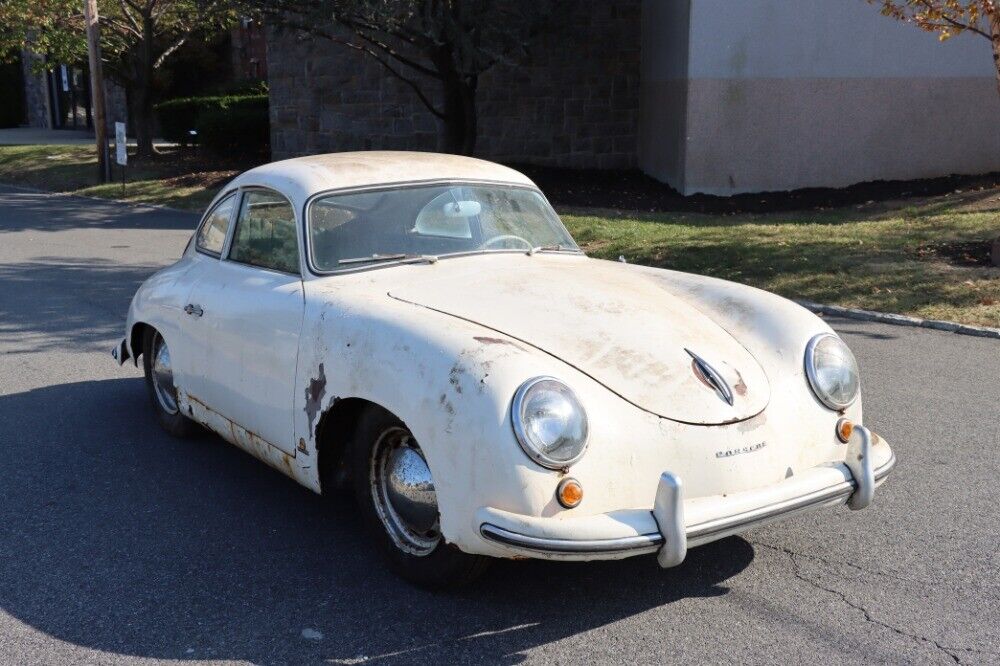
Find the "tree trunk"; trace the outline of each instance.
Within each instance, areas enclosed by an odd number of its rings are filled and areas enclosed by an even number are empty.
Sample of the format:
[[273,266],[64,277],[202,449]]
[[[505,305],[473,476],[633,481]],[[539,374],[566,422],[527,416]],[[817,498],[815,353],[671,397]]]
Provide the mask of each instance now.
[[137,146],[136,155],[140,157],[149,157],[155,154],[153,143],[153,131],[154,121],[152,101],[150,86],[147,82],[141,82],[137,81],[128,92],[128,101],[131,119],[133,125],[132,130],[135,136]]
[[449,50],[441,50],[431,58],[441,77],[444,96],[443,122],[444,148],[445,152],[470,156],[474,154],[477,135],[477,116],[476,99],[478,84],[478,77],[474,75],[463,75],[457,70]]
[[997,80],[998,93],[1000,93],[1000,7],[992,11],[988,17],[990,28],[994,63]]
[[153,142],[153,132],[154,122],[152,92],[154,63],[154,41],[155,29],[153,19],[149,16],[143,16],[143,35],[133,62],[135,74],[129,101],[137,147],[137,157],[152,157],[155,153]]

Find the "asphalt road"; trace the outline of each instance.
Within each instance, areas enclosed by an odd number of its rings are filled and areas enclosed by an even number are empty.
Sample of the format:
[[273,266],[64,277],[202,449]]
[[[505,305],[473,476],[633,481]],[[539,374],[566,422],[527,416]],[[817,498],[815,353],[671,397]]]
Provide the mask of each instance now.
[[196,220],[193,215],[0,188],[0,664],[123,663],[175,660],[334,664],[427,662],[795,663],[799,662],[1000,663],[999,507],[1000,342],[916,329],[834,321],[862,362],[867,422],[893,444],[901,463],[870,509],[855,514],[843,508],[807,515],[691,551],[683,567],[663,572],[651,557],[608,563],[501,562],[479,585],[456,594],[432,594],[408,586],[387,573],[366,543],[349,502],[329,504],[214,436],[179,442],[160,432],[151,415],[139,371],[116,367],[108,352],[119,336],[131,295],[145,275],[178,257]]

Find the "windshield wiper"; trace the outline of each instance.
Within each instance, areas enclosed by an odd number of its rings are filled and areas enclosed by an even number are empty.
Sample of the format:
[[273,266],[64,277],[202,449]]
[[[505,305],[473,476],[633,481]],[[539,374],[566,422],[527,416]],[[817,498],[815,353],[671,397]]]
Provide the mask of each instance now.
[[349,264],[355,264],[373,262],[396,261],[403,263],[417,263],[421,262],[434,263],[438,262],[438,257],[434,255],[396,254],[374,254],[369,256],[345,259],[338,260],[338,265]]
[[528,253],[529,256],[539,252],[570,252],[577,253],[577,249],[559,244],[551,244],[549,245],[545,245],[533,247]]

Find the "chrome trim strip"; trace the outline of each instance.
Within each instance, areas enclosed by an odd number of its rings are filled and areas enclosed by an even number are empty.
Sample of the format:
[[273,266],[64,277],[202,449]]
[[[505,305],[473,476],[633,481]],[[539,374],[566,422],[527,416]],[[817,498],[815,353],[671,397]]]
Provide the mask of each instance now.
[[480,529],[481,535],[490,540],[521,548],[546,552],[569,553],[610,553],[630,551],[653,551],[663,543],[663,537],[658,533],[654,533],[614,539],[571,540],[534,537],[510,531],[485,522]]
[[[542,552],[584,554],[589,553],[612,554],[626,552],[637,554],[654,551],[664,543],[663,536],[659,532],[615,539],[572,540],[536,537],[513,532],[489,523],[483,523],[480,528],[481,535],[486,539],[521,549]],[[856,483],[852,480],[844,482],[778,503],[687,527],[686,534],[688,540],[703,541],[723,532],[739,531],[776,517],[828,503],[846,501],[855,489]],[[875,481],[880,482],[892,472],[898,461],[893,453],[889,460],[875,471]]]

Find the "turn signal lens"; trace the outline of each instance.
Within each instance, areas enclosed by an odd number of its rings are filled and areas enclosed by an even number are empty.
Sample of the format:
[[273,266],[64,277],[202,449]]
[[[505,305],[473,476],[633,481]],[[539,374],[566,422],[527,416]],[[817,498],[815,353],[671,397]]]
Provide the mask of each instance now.
[[565,508],[570,509],[574,508],[580,504],[583,498],[583,491],[582,486],[576,479],[570,478],[566,478],[561,481],[557,488],[556,495],[559,504]]
[[852,435],[854,428],[854,424],[848,419],[842,418],[838,420],[836,427],[837,435],[841,442],[847,443]]

